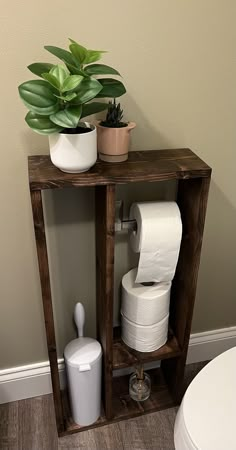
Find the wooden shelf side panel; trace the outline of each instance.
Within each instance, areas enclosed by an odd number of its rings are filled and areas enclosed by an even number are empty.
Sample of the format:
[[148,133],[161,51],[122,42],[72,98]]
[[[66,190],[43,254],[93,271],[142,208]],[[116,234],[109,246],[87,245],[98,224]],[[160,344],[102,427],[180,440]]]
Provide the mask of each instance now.
[[210,181],[210,177],[206,178],[198,178],[190,180],[183,180],[179,181],[177,201],[180,209],[183,226],[183,235],[178,263],[176,272],[172,287],[170,310],[170,323],[174,333],[183,352],[180,358],[162,362],[162,367],[174,397],[180,401],[183,394],[183,380],[190,335],[193,311],[197,286],[197,282],[203,236],[204,227]]
[[112,373],[113,351],[113,301],[114,279],[114,251],[115,229],[115,185],[108,185],[106,186],[97,186],[95,193],[96,215],[96,282],[97,304],[97,335],[98,339],[101,343],[103,351],[103,392],[104,406],[107,419],[111,419],[113,414],[112,405]]
[[64,425],[60,387],[57,357],[56,343],[52,303],[50,281],[49,267],[48,260],[46,239],[44,221],[42,199],[41,191],[31,191],[31,199],[33,216],[38,260],[40,279],[41,283],[42,299],[44,314],[45,326],[47,342],[48,353],[50,365],[53,393],[55,413],[58,432],[62,432],[64,429]]

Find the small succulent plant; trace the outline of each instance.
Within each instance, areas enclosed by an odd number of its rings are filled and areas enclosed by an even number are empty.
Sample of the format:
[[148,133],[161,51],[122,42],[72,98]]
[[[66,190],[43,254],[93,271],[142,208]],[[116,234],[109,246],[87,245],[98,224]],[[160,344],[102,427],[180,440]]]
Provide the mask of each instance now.
[[106,127],[113,128],[118,128],[125,127],[129,124],[122,122],[123,116],[123,111],[121,107],[120,103],[116,104],[116,99],[114,99],[113,102],[109,102],[105,121],[101,121],[101,125]]

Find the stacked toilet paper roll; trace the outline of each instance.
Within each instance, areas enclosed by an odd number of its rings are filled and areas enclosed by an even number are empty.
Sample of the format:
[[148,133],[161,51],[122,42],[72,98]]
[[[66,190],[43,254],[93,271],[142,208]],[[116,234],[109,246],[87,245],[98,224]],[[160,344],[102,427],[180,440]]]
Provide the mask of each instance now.
[[122,302],[121,311],[122,333],[122,339],[129,347],[142,352],[149,352],[154,351],[164,345],[167,339],[171,282],[158,283],[154,283],[150,286],[146,286],[135,282],[137,272],[137,268],[128,272],[122,279]]
[[128,272],[122,279],[122,314],[131,321],[140,325],[153,325],[166,317],[169,313],[170,292],[171,286],[171,282],[155,283],[148,285],[144,285],[140,283],[135,283],[137,272],[137,267]]
[[182,223],[179,209],[176,202],[149,202],[145,203],[134,203],[131,207],[130,218],[137,221],[137,230],[131,233],[130,242],[133,250],[140,253],[138,268],[132,270],[125,275],[122,280],[122,305],[121,310],[122,332],[122,339],[129,347],[142,352],[148,352],[155,351],[167,342],[171,283],[175,273],[179,255],[182,233]]

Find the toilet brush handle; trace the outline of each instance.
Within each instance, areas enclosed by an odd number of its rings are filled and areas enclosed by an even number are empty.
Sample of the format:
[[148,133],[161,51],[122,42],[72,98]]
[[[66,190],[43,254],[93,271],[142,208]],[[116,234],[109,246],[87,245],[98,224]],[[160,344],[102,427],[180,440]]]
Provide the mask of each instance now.
[[85,311],[82,303],[77,302],[79,303],[76,303],[74,313],[74,318],[78,331],[78,335],[79,337],[83,337],[84,333],[85,313]]

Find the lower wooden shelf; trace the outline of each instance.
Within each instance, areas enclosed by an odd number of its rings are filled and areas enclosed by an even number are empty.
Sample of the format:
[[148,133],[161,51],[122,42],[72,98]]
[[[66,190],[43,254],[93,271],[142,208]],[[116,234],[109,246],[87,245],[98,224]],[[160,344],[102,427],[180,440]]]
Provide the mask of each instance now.
[[178,342],[171,329],[169,329],[168,338],[167,343],[157,350],[152,352],[139,352],[134,350],[129,347],[121,340],[120,333],[120,327],[115,327],[113,330],[114,339],[113,337],[113,370],[130,367],[134,366],[139,363],[144,363],[177,357],[181,355],[181,350],[179,346]]
[[163,376],[161,369],[154,369],[147,371],[151,377],[151,394],[149,399],[144,402],[136,402],[131,399],[128,392],[129,388],[129,376],[115,377],[113,379],[113,406],[114,416],[112,420],[107,420],[103,412],[98,421],[91,426],[82,427],[74,423],[71,416],[67,393],[66,391],[62,391],[63,403],[63,409],[65,424],[65,431],[60,433],[61,436],[105,425],[119,421],[135,417],[152,412],[169,408],[176,405],[173,401]]

